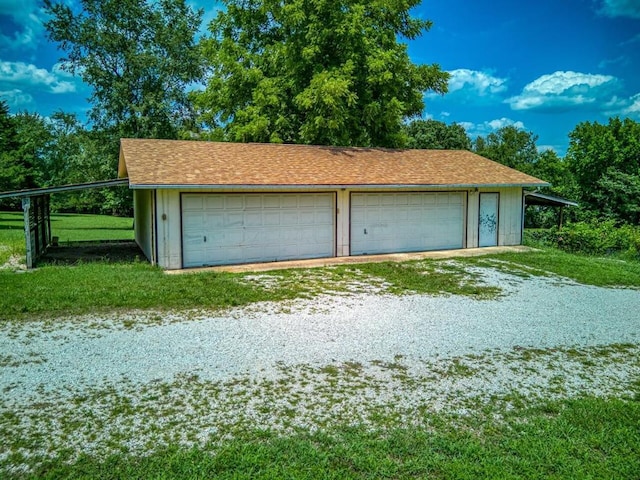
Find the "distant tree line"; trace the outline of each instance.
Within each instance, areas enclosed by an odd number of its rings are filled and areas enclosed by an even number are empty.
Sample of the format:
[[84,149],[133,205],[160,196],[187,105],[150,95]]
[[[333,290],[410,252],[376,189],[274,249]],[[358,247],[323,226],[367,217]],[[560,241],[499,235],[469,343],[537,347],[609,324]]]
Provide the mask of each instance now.
[[[411,62],[402,39],[414,39],[431,29],[431,21],[411,17],[410,12],[421,1],[321,0],[253,0],[223,0],[224,7],[210,23],[206,34],[200,34],[203,11],[193,9],[183,0],[82,0],[73,8],[63,1],[45,0],[48,36],[63,51],[62,68],[80,77],[92,90],[88,123],[83,123],[74,115],[60,111],[47,118],[28,112],[10,113],[6,102],[0,101],[0,191],[92,181],[115,177],[120,137],[292,143],[399,148],[467,149],[554,184],[546,191],[579,201],[582,206],[569,214],[573,220],[606,219],[636,225],[640,224],[640,124],[630,119],[611,118],[607,124],[583,122],[571,132],[569,149],[563,159],[551,150],[538,152],[536,134],[510,126],[471,140],[461,125],[422,119],[424,92],[447,93],[448,74],[436,64],[418,65]],[[132,202],[128,189],[104,189],[54,197],[54,208],[61,211],[131,214]],[[529,218],[534,225],[551,225],[554,215],[541,209]],[[18,208],[17,202],[3,202],[1,208]]]

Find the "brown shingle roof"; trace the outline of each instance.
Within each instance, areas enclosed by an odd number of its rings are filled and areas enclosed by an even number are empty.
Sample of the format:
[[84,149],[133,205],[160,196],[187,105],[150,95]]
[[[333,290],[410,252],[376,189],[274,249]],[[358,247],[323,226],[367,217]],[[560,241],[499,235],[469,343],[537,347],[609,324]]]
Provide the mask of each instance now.
[[291,186],[375,186],[395,185],[418,186],[477,186],[490,185],[545,186],[545,182],[470,152],[458,150],[399,150],[376,148],[350,148],[280,144],[235,143],[141,139],[121,139],[119,178],[128,177],[131,187],[158,186],[263,186],[268,185]]

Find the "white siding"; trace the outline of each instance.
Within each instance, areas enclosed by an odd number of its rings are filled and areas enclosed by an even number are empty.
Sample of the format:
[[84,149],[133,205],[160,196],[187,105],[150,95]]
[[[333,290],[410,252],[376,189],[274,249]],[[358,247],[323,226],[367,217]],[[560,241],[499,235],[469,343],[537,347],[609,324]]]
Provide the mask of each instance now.
[[181,219],[180,200],[180,194],[179,190],[159,189],[156,196],[157,248],[157,261],[160,266],[167,269],[182,269]]
[[498,242],[499,245],[517,245],[521,244],[522,236],[522,188],[505,188],[499,189],[500,197],[499,237]]
[[153,190],[134,190],[134,228],[135,240],[138,245],[149,261],[154,264],[154,259],[153,211]]
[[337,242],[336,249],[336,256],[349,256],[350,246],[350,192],[346,190],[338,190],[337,195],[336,235]]
[[481,188],[478,192],[470,191],[468,198],[467,239],[467,248],[473,248],[478,247],[478,225],[479,203],[479,193],[484,192],[492,192],[499,193],[500,203],[498,233],[498,245],[502,246],[515,245],[520,245],[522,238],[522,188],[516,187],[511,187],[507,188]]

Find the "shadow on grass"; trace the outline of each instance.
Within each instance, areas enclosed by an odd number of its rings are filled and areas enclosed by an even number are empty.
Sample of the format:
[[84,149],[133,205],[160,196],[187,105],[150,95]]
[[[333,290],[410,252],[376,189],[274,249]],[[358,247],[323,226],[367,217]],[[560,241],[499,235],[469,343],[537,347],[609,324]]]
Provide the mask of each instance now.
[[38,266],[51,265],[73,265],[81,263],[107,262],[112,263],[130,263],[142,260],[145,261],[145,256],[136,243],[131,241],[118,241],[116,242],[93,242],[79,243],[68,245],[51,246],[43,256],[38,261]]
[[94,226],[71,226],[67,227],[57,227],[56,230],[72,230],[70,231],[87,230],[91,231],[98,230],[106,230],[110,231],[117,230],[129,231],[133,231],[132,226],[115,227],[111,226],[100,227]]

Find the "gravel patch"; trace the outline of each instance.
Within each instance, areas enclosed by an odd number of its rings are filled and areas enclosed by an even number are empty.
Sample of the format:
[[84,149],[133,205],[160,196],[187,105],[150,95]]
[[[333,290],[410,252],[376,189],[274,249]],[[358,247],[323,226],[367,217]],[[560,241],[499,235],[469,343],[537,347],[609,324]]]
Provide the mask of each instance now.
[[351,423],[366,424],[385,416],[402,425],[420,423],[428,412],[464,415],[490,403],[502,402],[507,408],[515,401],[564,398],[578,395],[629,396],[640,379],[640,291],[589,287],[556,278],[513,276],[490,269],[475,268],[486,283],[500,286],[505,294],[492,301],[453,296],[367,294],[337,295],[284,303],[263,303],[214,315],[203,312],[84,317],[77,319],[7,324],[0,329],[0,439],[20,439],[0,448],[0,463],[19,470],[20,462],[8,460],[13,453],[28,458],[48,458],[66,447],[77,453],[143,453],[168,443],[190,445],[221,441],[246,428],[273,428],[283,432]]

